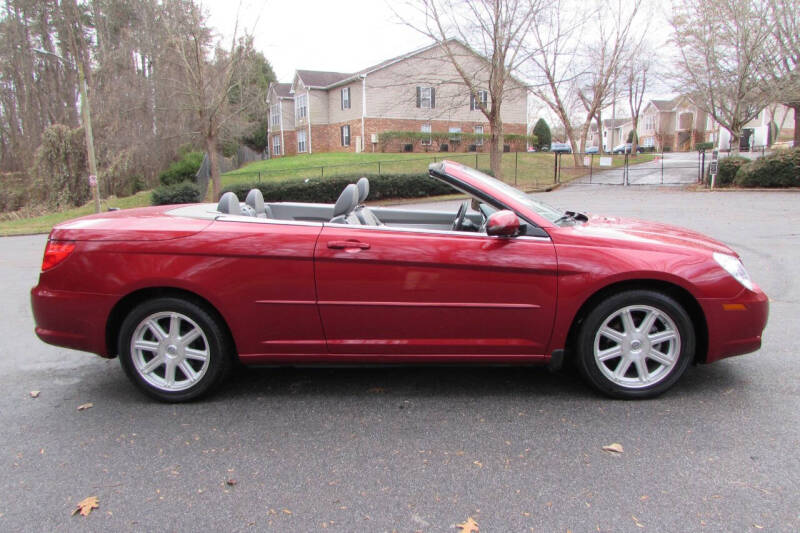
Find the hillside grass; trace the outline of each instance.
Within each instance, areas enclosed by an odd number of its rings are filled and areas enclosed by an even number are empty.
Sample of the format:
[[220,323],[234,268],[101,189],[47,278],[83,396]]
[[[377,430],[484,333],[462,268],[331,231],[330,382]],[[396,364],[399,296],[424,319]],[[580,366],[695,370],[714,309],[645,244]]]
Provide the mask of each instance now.
[[[48,233],[54,225],[64,221],[94,213],[94,203],[90,202],[82,206],[66,210],[28,218],[22,218],[0,221],[0,236],[23,235],[27,234]],[[101,200],[101,212],[111,207],[122,209],[149,206],[151,191],[142,191],[134,195],[121,198],[112,197]]]

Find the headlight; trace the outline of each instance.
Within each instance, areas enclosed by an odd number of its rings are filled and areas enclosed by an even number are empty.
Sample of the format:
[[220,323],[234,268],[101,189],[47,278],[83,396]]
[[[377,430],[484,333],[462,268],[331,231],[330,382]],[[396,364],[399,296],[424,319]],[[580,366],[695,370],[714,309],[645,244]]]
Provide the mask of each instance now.
[[720,266],[745,287],[750,290],[754,290],[754,286],[745,268],[740,260],[733,256],[721,253],[715,252],[713,256],[715,260]]

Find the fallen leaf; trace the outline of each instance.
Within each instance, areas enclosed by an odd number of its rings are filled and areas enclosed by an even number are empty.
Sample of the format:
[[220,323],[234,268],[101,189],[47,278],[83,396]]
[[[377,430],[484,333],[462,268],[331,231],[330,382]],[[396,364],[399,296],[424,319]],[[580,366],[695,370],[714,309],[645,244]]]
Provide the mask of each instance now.
[[33,398],[38,398],[40,394],[40,391],[38,390],[32,390],[34,391],[30,391],[30,397]]
[[477,461],[473,461],[473,465],[474,464],[480,468],[484,467],[483,466],[481,462],[476,460]]
[[479,533],[479,527],[476,521],[472,517],[468,517],[466,521],[460,524],[457,524],[456,528],[460,528],[462,533]]
[[98,499],[96,496],[92,496],[86,498],[77,504],[76,508],[71,513],[73,516],[79,513],[83,516],[88,516],[93,509],[99,508]]
[[90,402],[79,405],[77,408],[78,411],[83,411],[89,409],[93,407],[93,403]]
[[237,484],[237,481],[234,479],[228,479],[226,482],[227,485],[229,486],[233,486]]
[[640,528],[644,528],[644,526],[638,519],[638,518],[632,515],[631,516],[636,526]]
[[603,450],[606,451],[619,454],[623,453],[623,447],[621,444],[617,443],[611,443],[613,444],[607,445],[602,447]]
[[286,514],[291,515],[292,513],[292,511],[288,509],[283,509],[282,512]]

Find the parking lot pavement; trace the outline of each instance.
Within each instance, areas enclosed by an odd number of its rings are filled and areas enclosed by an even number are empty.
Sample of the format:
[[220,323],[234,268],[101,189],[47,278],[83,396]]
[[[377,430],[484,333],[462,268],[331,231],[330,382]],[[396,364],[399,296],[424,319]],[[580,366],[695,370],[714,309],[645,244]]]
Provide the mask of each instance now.
[[[128,384],[117,362],[45,345],[34,337],[27,290],[35,283],[45,237],[0,238],[0,282],[4,311],[0,326],[0,531],[209,531],[459,531],[453,527],[472,516],[483,531],[668,531],[800,531],[800,372],[797,361],[800,344],[800,289],[796,273],[800,258],[798,193],[722,192],[700,193],[650,188],[572,187],[539,196],[550,203],[583,211],[654,219],[701,230],[739,250],[750,273],[772,298],[770,320],[760,352],[690,369],[673,391],[653,401],[612,401],[595,395],[570,373],[552,375],[539,368],[423,368],[257,369],[240,372],[217,394],[204,402],[169,406],[145,399]],[[97,495],[100,506],[87,517],[69,516],[77,501]],[[614,455],[601,448],[619,442],[625,451]],[[78,411],[88,401],[94,407]]]
[[[654,160],[644,163],[636,163],[636,157],[631,157],[631,163],[628,169],[628,184],[633,185],[684,185],[696,183],[698,179],[699,162],[697,153],[665,153],[657,155]],[[591,184],[602,185],[621,185],[624,181],[624,167],[602,170],[594,169],[591,176],[585,176],[570,182],[570,186]]]

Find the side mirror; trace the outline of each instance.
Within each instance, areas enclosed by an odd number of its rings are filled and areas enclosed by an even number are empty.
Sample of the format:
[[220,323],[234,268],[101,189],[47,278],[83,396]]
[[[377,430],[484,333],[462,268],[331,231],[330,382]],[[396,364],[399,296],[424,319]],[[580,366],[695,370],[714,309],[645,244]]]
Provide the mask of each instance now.
[[490,236],[512,237],[518,234],[520,225],[519,217],[513,212],[509,210],[499,210],[488,217],[486,224],[486,233]]

